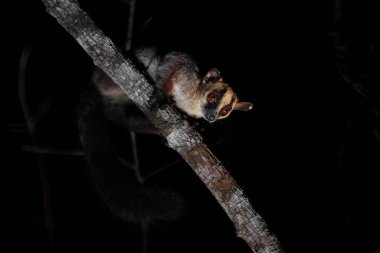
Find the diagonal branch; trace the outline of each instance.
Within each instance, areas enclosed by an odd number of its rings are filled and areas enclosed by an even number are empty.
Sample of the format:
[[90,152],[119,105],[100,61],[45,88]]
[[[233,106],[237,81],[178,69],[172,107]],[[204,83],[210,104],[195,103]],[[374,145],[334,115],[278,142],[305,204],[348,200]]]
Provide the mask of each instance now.
[[48,12],[57,19],[60,24],[70,33],[85,50],[93,60],[95,64],[103,70],[129,97],[146,115],[153,124],[167,140],[169,146],[178,152],[193,169],[212,193],[234,224],[236,229],[237,235],[247,242],[253,252],[267,253],[282,252],[275,237],[269,231],[265,223],[258,213],[256,213],[242,191],[228,172],[203,142],[200,134],[191,128],[189,124],[174,107],[167,105],[162,108],[151,107],[150,101],[154,88],[141,73],[139,73],[130,60],[124,58],[116,47],[81,9],[76,0],[42,0]]

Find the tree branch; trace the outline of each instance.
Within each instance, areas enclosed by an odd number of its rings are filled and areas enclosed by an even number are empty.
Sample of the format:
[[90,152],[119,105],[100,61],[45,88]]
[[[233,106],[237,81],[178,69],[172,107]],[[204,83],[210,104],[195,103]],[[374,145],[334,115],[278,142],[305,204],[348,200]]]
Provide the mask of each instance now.
[[225,211],[235,226],[237,235],[247,242],[253,252],[267,253],[282,252],[275,237],[269,231],[260,215],[255,212],[239,187],[220,162],[211,152],[203,142],[199,133],[192,129],[188,123],[174,107],[166,105],[162,108],[151,107],[150,101],[154,88],[141,73],[139,73],[129,59],[124,59],[122,55],[114,45],[93,22],[86,13],[82,11],[75,0],[42,0],[48,12],[57,19],[60,24],[70,33],[85,50],[93,60],[95,64],[103,70],[129,97],[146,115],[153,124],[167,140],[169,146],[178,152],[193,169],[213,194]]

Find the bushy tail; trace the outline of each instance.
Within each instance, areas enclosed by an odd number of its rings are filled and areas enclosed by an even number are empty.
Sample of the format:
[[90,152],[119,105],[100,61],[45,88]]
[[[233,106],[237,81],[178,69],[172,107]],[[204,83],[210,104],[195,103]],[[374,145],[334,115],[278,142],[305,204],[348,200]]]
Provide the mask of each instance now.
[[140,183],[136,178],[133,170],[123,165],[120,161],[118,154],[118,148],[113,141],[118,137],[113,136],[115,125],[108,121],[104,111],[105,104],[100,94],[94,87],[91,87],[83,93],[78,111],[78,121],[81,141],[86,153],[86,157],[94,187],[102,200],[115,215],[126,221],[141,222],[155,222],[161,220],[174,220],[180,215],[183,204],[183,200],[177,192],[157,186],[152,186]]

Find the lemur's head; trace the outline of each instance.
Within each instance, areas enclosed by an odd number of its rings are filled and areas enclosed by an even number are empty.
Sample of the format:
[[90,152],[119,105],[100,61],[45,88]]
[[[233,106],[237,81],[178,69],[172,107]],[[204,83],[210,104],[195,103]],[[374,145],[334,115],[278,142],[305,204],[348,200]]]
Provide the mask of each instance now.
[[205,76],[202,81],[203,92],[204,98],[202,102],[202,111],[204,119],[211,123],[217,121],[215,120],[222,119],[228,117],[233,110],[247,111],[252,109],[253,104],[249,102],[240,102],[236,94],[227,83],[224,82],[222,77],[217,69],[213,68],[214,69],[209,70]]

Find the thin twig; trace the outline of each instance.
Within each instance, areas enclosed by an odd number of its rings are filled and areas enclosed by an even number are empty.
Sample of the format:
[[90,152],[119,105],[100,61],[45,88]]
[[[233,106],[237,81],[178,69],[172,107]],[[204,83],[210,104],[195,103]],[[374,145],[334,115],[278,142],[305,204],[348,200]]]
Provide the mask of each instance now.
[[[371,67],[364,68],[367,70],[361,70],[354,69],[355,65],[351,63],[349,60],[348,56],[355,46],[351,46],[343,31],[342,26],[345,24],[346,16],[344,12],[344,1],[340,0],[335,0],[334,11],[334,16],[335,28],[333,32],[334,43],[336,55],[338,72],[344,81],[351,86],[352,90],[358,95],[357,105],[372,113],[374,119],[374,125],[371,130],[372,133],[378,142],[380,139],[380,96],[378,92],[370,89],[373,83],[369,83],[371,79],[367,76],[371,73],[367,73]],[[370,52],[374,50],[374,45],[368,45]],[[362,64],[370,66],[371,62],[362,62]],[[360,72],[356,75],[351,73]],[[354,67],[349,66],[353,65]]]
[[148,251],[149,238],[148,236],[149,228],[149,224],[145,221],[144,220],[141,224],[142,241],[142,253],[147,253]]
[[129,11],[128,24],[127,33],[126,44],[125,48],[127,52],[129,50],[132,48],[133,30],[134,24],[135,8],[136,4],[136,0],[130,0],[129,2],[128,0],[129,6]]
[[135,173],[136,179],[137,179],[139,183],[143,183],[143,178],[141,174],[140,167],[138,152],[136,137],[136,133],[134,131],[130,131],[131,144],[133,159],[133,169]]
[[[31,48],[26,46],[22,51],[19,64],[18,83],[18,93],[21,106],[24,116],[27,128],[32,142],[34,146],[39,146],[39,142],[36,133],[36,122],[32,114],[27,100],[26,89],[26,84],[25,80],[26,68]],[[50,245],[52,248],[54,239],[54,230],[53,215],[51,201],[51,196],[49,183],[45,157],[41,154],[36,154],[37,158],[39,170],[42,191],[43,197],[43,201],[44,221],[48,236]]]
[[50,108],[52,104],[53,99],[49,95],[49,97],[44,98],[42,102],[39,105],[35,113],[33,119],[34,117],[34,124],[33,128],[37,128],[36,127],[39,123],[44,117]]
[[144,183],[146,181],[152,177],[167,169],[172,167],[184,161],[182,160],[184,159],[178,159],[163,165],[157,169],[153,171],[144,177],[143,178]]
[[[131,144],[133,156],[133,168],[135,172],[136,177],[139,183],[143,184],[144,182],[144,178],[143,178],[140,170],[140,166],[138,152],[136,136],[136,134],[134,131],[130,131]],[[125,49],[127,51],[129,51],[132,47],[133,32],[135,12],[136,0],[130,0],[129,3],[129,13],[128,22],[127,35]],[[148,225],[145,221],[141,224],[142,242],[142,253],[146,253],[147,252],[148,244]]]
[[26,124],[24,123],[11,123],[9,124],[8,125],[8,131],[13,133],[22,132],[26,132],[27,130]]
[[47,147],[35,146],[24,144],[21,145],[21,150],[28,152],[30,152],[36,154],[54,155],[58,155],[77,156],[81,156],[85,155],[84,150],[78,149],[66,150],[57,148]]
[[122,165],[132,170],[134,170],[134,165],[128,161],[123,158],[119,156],[118,155],[118,159]]
[[30,134],[31,138],[35,141],[35,126],[34,119],[31,112],[30,108],[28,104],[26,92],[25,78],[27,62],[28,62],[29,56],[31,49],[31,47],[25,47],[22,52],[21,55],[19,63],[18,84],[18,92],[20,103],[24,116],[24,117],[28,131]]

